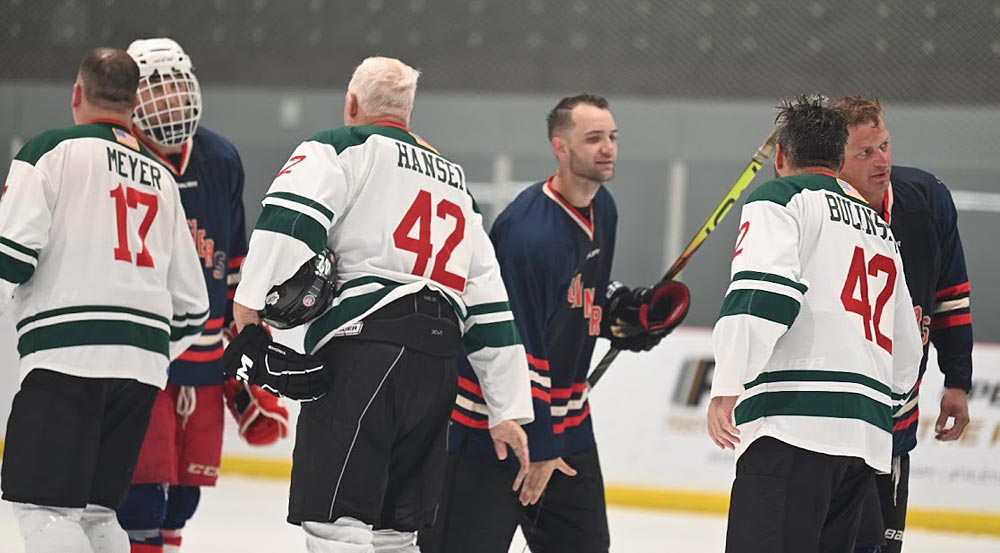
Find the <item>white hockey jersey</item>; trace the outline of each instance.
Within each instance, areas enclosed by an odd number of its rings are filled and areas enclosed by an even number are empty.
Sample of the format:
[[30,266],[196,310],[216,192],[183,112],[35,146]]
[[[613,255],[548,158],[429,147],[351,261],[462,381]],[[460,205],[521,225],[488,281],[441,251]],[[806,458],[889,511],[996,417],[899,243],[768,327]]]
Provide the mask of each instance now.
[[168,363],[186,349],[200,333],[208,314],[208,298],[200,265],[176,185],[169,171],[141,146],[125,126],[110,121],[47,131],[28,142],[13,160],[0,203],[0,312],[13,302],[21,361],[21,378],[37,367],[86,378],[129,378],[162,388],[166,385]]
[[888,224],[846,183],[827,173],[810,173],[771,180],[752,193],[744,207],[732,267],[732,279],[712,338],[716,361],[711,396],[739,396],[733,417],[741,433],[737,457],[758,437],[770,436],[795,446],[830,455],[859,457],[876,470],[887,473],[891,462],[894,409],[901,405],[915,384],[922,353],[922,345],[898,247]]
[[263,202],[263,209],[251,239],[235,301],[250,308],[262,309],[269,288],[290,278],[301,265],[327,246],[336,254],[338,294],[330,311],[308,324],[305,341],[306,351],[314,352],[372,312],[398,298],[427,287],[443,294],[451,302],[462,327],[466,351],[480,381],[491,413],[491,426],[508,419],[529,422],[533,417],[527,359],[515,326],[495,254],[474,201],[468,192],[462,167],[449,161],[403,127],[388,123],[324,131],[299,145],[278,174]]

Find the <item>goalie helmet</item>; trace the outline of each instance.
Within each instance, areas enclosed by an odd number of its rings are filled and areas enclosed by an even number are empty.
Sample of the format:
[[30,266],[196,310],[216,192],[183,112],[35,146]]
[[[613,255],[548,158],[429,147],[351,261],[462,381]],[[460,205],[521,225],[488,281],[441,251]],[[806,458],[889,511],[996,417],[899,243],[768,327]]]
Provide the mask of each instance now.
[[190,59],[177,42],[167,38],[156,38],[133,41],[127,51],[139,67],[140,77],[138,92],[139,104],[133,113],[132,122],[144,134],[161,146],[171,147],[182,145],[195,134],[202,112],[200,88]]
[[284,329],[295,327],[310,321],[326,311],[333,299],[336,291],[335,266],[335,256],[328,248],[303,265],[293,276],[283,283],[273,287],[265,298],[264,319],[275,328]]

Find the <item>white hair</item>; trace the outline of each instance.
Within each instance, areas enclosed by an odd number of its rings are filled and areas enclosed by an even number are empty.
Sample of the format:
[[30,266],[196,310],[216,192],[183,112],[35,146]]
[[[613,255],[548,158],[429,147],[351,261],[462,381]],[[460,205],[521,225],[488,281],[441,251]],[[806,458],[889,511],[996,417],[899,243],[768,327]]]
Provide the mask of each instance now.
[[380,57],[368,57],[355,70],[348,86],[348,92],[356,95],[359,104],[366,113],[375,116],[391,116],[399,118],[408,123],[412,112],[419,71],[394,58]]

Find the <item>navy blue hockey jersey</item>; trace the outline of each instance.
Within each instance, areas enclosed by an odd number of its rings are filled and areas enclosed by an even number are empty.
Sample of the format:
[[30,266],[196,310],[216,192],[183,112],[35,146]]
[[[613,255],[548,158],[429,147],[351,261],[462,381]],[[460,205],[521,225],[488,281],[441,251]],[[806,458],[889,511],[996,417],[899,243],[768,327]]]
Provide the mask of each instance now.
[[[490,232],[517,326],[528,357],[535,420],[526,426],[532,462],[573,454],[594,447],[594,439],[586,381],[596,337],[600,334],[602,313],[612,263],[617,223],[617,211],[611,194],[602,186],[587,210],[578,211],[551,187],[551,179],[528,187],[499,215]],[[449,448],[456,452],[467,440],[469,451],[483,455],[494,455],[487,429],[486,407],[480,385],[467,361],[459,359],[459,392],[452,418]]]
[[893,167],[890,175],[891,187],[887,193],[885,209],[890,215],[885,217],[900,244],[905,276],[914,304],[915,313],[923,336],[924,352],[917,383],[912,398],[895,414],[893,456],[911,451],[916,445],[919,413],[917,396],[926,366],[929,340],[938,351],[938,363],[945,377],[945,386],[969,390],[971,386],[972,364],[971,352],[973,340],[970,304],[970,288],[962,245],[957,226],[957,212],[948,188],[932,174],[910,167]]
[[152,144],[149,148],[175,175],[188,222],[204,272],[210,303],[210,313],[202,336],[169,367],[169,384],[197,386],[223,383],[224,377],[220,364],[223,354],[222,329],[230,323],[232,316],[232,299],[240,277],[240,269],[247,250],[243,201],[244,171],[238,152],[227,139],[203,127],[199,127],[194,137],[185,144],[180,154],[164,156]]

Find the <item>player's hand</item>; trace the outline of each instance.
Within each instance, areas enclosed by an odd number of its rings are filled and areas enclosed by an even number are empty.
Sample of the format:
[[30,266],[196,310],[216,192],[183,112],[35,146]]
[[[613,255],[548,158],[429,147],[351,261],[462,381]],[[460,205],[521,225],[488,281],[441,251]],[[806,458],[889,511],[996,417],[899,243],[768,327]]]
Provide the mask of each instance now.
[[237,332],[241,332],[245,326],[253,324],[260,325],[261,323],[260,315],[257,311],[236,302],[233,302],[233,319],[236,326]]
[[[941,400],[940,413],[935,425],[936,439],[942,441],[953,441],[959,439],[970,421],[968,406],[968,395],[966,391],[960,388],[946,388]],[[952,426],[946,427],[949,417],[954,419]]]
[[707,419],[709,434],[716,445],[723,449],[735,449],[736,444],[740,441],[738,437],[740,432],[733,423],[733,413],[738,396],[718,396],[712,398],[709,405]]
[[555,469],[569,477],[576,476],[577,471],[570,466],[561,458],[531,463],[527,475],[523,479],[519,476],[514,485],[514,491],[520,490],[519,500],[523,506],[537,503],[541,497]]
[[527,436],[519,424],[513,420],[506,420],[489,429],[490,434],[494,445],[496,454],[499,460],[506,460],[508,455],[507,448],[510,447],[518,460],[521,468],[516,480],[521,481],[527,474],[530,461]]

